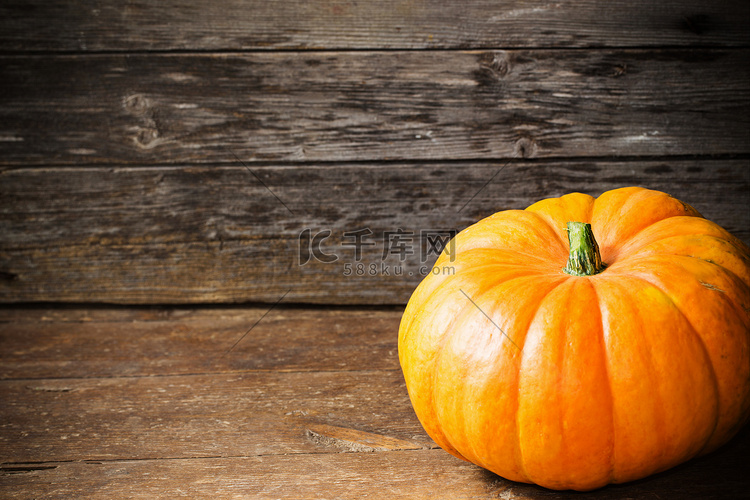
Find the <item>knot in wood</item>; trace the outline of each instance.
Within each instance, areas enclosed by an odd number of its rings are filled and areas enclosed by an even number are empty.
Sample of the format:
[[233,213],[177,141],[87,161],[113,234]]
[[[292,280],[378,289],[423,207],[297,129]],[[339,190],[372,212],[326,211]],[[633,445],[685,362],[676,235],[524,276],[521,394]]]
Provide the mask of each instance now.
[[152,146],[154,142],[158,139],[159,135],[157,128],[146,127],[139,130],[136,135],[136,142],[138,146],[145,148]]
[[150,108],[150,104],[147,98],[141,94],[134,94],[128,96],[124,98],[123,103],[124,108],[129,112],[133,114],[140,115],[145,114],[148,110]]
[[487,52],[480,55],[479,59],[480,71],[484,78],[495,81],[503,79],[510,71],[510,64],[506,52]]
[[526,137],[521,137],[516,141],[515,146],[515,153],[516,157],[525,158],[532,158],[536,157],[538,148],[536,142],[532,138]]

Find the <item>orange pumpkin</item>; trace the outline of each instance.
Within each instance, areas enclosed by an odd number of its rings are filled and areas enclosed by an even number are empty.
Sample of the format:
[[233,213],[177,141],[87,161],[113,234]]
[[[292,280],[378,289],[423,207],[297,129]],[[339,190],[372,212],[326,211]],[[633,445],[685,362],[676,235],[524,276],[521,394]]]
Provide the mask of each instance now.
[[435,263],[436,272],[428,274],[409,300],[399,328],[399,358],[414,410],[428,434],[446,451],[514,481],[535,483],[548,488],[586,490],[642,478],[718,448],[738,432],[750,414],[750,248],[717,225],[703,218],[695,209],[661,192],[632,187],[608,191],[597,198],[577,193],[538,202],[525,210],[501,211],[460,232]]

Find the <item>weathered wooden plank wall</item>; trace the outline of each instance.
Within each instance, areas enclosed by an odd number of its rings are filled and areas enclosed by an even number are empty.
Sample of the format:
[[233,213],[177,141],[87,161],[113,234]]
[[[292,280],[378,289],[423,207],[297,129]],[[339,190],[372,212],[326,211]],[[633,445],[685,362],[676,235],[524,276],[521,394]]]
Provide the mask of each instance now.
[[[240,301],[249,298],[273,302],[286,292],[297,300],[375,303],[404,302],[436,256],[426,238],[445,236],[439,231],[460,229],[497,210],[528,206],[542,193],[553,196],[584,188],[594,194],[619,183],[644,184],[690,200],[699,191],[696,208],[748,241],[747,202],[750,173],[745,160],[666,160],[656,161],[559,160],[546,162],[522,161],[511,163],[347,164],[252,167],[261,184],[244,167],[212,164],[199,166],[18,168],[1,173],[0,196],[15,208],[3,220],[6,244],[1,255],[15,265],[6,272],[3,288],[6,298],[91,301],[99,297],[137,302]],[[332,231],[320,244],[321,253],[339,258],[326,263],[312,255],[312,236]],[[387,244],[387,232],[402,229],[405,258]],[[365,231],[360,261],[356,261],[355,231]],[[299,240],[302,230],[310,229],[310,238]]]
[[233,153],[245,161],[303,162],[373,160],[436,160],[613,156],[736,154],[748,152],[746,118],[750,113],[750,97],[745,91],[750,79],[750,50],[606,50],[566,50],[355,52],[181,55],[167,54],[7,57],[0,60],[5,89],[1,114],[4,143],[1,164],[139,164],[219,161],[236,163]]
[[211,2],[168,0],[159,2],[102,0],[95,2],[55,2],[32,0],[21,3],[5,2],[0,8],[0,43],[4,50],[57,52],[65,51],[284,50],[329,49],[401,49],[501,47],[619,47],[716,45],[731,46],[749,43],[747,3],[742,0],[664,0],[657,4],[648,0],[626,0],[561,2],[548,0],[473,0],[465,2],[442,0],[380,0],[376,2],[356,2],[344,0],[279,1],[249,0],[223,0]]
[[[496,210],[524,207],[538,199],[577,190],[595,195],[611,188],[634,184],[669,191],[750,243],[750,30],[750,8],[742,1],[593,2],[557,3],[538,1],[241,2],[226,0],[208,5],[179,2],[139,3],[31,2],[0,7],[0,302],[66,301],[138,303],[277,302],[403,304],[433,258],[424,231],[457,231]],[[401,228],[410,254],[389,253],[388,234]],[[359,261],[352,245],[359,230],[366,240]],[[339,258],[329,264],[314,258],[319,240],[321,253]]]

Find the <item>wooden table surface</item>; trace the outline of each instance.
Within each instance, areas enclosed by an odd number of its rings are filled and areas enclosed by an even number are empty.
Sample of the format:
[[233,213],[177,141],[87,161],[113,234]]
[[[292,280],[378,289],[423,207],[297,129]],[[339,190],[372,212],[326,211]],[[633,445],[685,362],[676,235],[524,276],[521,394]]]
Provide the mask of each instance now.
[[590,493],[556,492],[506,480],[443,452],[427,437],[413,413],[398,364],[396,340],[400,308],[213,307],[209,308],[45,307],[0,308],[0,398],[0,498],[256,498],[260,499],[337,498],[434,498],[438,499],[489,498],[592,499],[747,498],[750,487],[747,471],[750,434],[747,429],[718,452],[633,484],[610,486]]
[[[577,191],[594,195],[632,184],[669,192],[750,244],[750,11],[747,0],[570,0],[354,0],[66,1],[0,2],[0,498],[577,498],[748,498],[748,429],[716,453],[636,483],[578,495],[512,483],[443,452],[424,434],[409,405],[396,353],[398,323],[406,301],[437,255],[427,253],[430,232],[451,233],[499,210],[523,208],[540,199]],[[394,231],[409,238],[402,254],[385,244]],[[359,248],[350,244],[357,234],[367,238]]]

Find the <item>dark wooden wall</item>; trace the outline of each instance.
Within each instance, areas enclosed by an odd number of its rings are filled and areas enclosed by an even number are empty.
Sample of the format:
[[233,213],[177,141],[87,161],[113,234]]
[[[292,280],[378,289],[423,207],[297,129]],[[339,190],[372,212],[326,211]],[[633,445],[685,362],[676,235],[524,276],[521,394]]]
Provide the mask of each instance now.
[[[290,302],[403,305],[433,259],[419,255],[430,248],[423,232],[459,230],[498,210],[524,207],[538,199],[579,191],[594,195],[619,186],[640,185],[671,192],[750,244],[750,4],[745,0],[552,2],[540,0],[262,1],[62,2],[38,1],[0,3],[0,301],[155,303]],[[339,258],[333,263],[309,260],[305,229],[323,238],[320,251]],[[382,244],[390,232],[400,230],[405,260]],[[347,244],[358,230],[364,237],[360,262]]]

